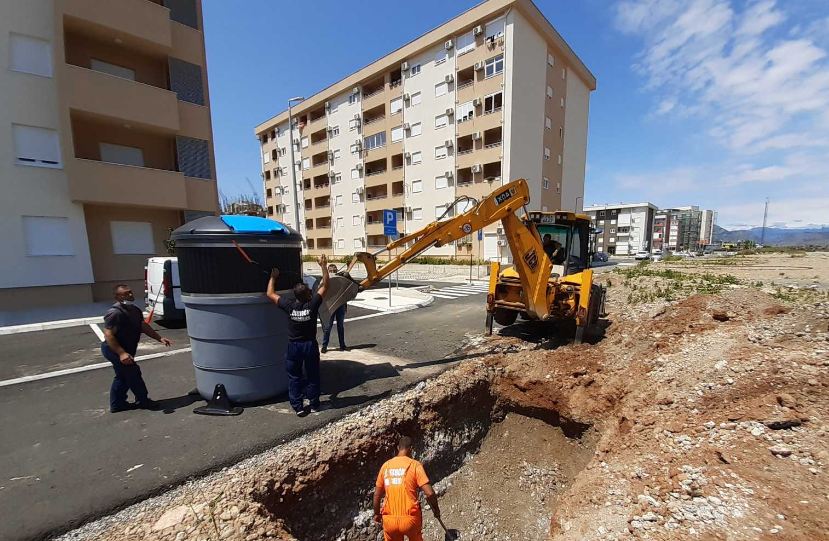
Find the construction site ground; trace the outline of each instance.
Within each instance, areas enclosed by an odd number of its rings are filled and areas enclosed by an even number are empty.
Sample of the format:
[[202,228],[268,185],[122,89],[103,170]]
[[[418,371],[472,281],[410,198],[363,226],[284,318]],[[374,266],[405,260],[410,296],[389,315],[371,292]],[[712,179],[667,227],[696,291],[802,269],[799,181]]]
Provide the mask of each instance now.
[[[829,526],[829,423],[829,253],[808,253],[656,263],[605,272],[596,279],[608,286],[608,317],[587,344],[574,345],[547,327],[525,321],[492,337],[474,336],[465,346],[471,359],[411,388],[240,463],[68,533],[62,539],[204,540],[211,539],[376,540],[381,528],[372,522],[371,493],[378,466],[393,454],[395,439],[405,432],[416,439],[416,457],[423,462],[442,499],[443,521],[470,540],[698,539],[703,540],[826,539]],[[424,511],[426,539],[443,539],[428,509]]]

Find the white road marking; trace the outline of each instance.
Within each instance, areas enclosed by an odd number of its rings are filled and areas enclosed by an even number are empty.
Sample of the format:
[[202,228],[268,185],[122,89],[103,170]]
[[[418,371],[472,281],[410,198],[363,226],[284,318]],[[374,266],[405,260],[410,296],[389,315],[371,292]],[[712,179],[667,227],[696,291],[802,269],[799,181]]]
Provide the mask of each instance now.
[[433,297],[445,299],[456,299],[461,298],[466,296],[468,295],[452,295],[433,292],[429,294],[433,296]]
[[94,323],[90,323],[89,326],[99,339],[99,340],[104,341],[105,337],[103,332],[98,325]]
[[129,473],[142,467],[145,464],[138,464],[126,470],[126,473]]

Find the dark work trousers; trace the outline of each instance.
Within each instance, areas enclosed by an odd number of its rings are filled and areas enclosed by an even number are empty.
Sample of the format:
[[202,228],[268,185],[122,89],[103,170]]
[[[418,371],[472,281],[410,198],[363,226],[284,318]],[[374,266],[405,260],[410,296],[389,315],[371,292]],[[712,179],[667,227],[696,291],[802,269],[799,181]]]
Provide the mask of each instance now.
[[110,391],[110,408],[115,409],[126,407],[127,401],[127,390],[132,391],[138,403],[148,400],[148,391],[140,370],[138,364],[125,365],[121,363],[118,355],[108,347],[105,341],[101,346],[101,351],[104,357],[112,364],[115,374]]
[[320,354],[316,340],[309,341],[289,341],[286,353],[286,369],[288,376],[288,390],[290,403],[295,411],[301,411],[303,407],[303,398],[308,399],[312,406],[319,403],[320,389]]
[[344,326],[344,319],[346,312],[346,305],[343,305],[333,313],[329,322],[324,326],[323,333],[323,341],[322,346],[327,348],[335,319],[336,319],[338,336],[340,348],[345,349]]

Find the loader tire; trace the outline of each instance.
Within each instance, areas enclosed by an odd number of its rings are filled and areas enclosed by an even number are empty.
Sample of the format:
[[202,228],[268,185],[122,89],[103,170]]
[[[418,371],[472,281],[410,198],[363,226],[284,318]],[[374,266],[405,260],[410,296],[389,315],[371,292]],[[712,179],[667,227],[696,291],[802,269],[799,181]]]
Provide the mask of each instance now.
[[501,308],[497,308],[494,313],[494,319],[499,325],[504,326],[508,326],[514,324],[518,316],[518,312]]

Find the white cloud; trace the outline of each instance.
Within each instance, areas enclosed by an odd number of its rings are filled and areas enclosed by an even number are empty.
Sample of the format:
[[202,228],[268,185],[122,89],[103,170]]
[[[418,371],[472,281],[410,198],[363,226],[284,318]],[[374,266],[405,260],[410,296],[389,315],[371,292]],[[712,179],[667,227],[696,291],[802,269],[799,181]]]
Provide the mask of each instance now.
[[[632,68],[643,77],[644,90],[654,97],[654,116],[682,117],[703,124],[715,145],[720,148],[718,163],[692,165],[706,181],[727,186],[765,185],[786,180],[795,190],[810,185],[822,186],[829,197],[829,170],[825,157],[829,144],[829,43],[819,38],[823,29],[829,29],[829,16],[799,22],[789,10],[793,5],[773,0],[757,0],[744,3],[730,0],[625,0],[617,5],[615,22],[619,30],[640,40],[643,45]],[[760,194],[746,193],[746,197],[763,199]],[[829,221],[825,210],[821,223]],[[638,176],[634,171],[627,180]]]
[[[829,196],[821,198],[796,198],[771,201],[769,207],[768,223],[776,226],[801,227],[813,226],[826,223],[826,210],[829,206]],[[727,229],[733,229],[762,226],[764,200],[754,202],[729,204],[718,208],[718,224]]]

